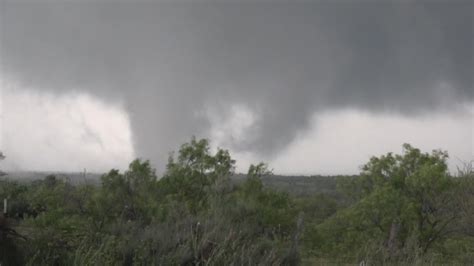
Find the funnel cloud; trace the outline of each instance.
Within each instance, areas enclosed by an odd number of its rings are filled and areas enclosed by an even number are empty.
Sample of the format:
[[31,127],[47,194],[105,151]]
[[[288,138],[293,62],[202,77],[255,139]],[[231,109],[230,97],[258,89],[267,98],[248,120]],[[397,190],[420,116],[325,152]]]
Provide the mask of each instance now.
[[[219,142],[239,152],[252,152],[270,158],[286,148],[300,134],[314,125],[314,114],[349,108],[377,114],[387,113],[410,117],[463,108],[473,103],[473,3],[469,1],[318,1],[293,2],[279,1],[199,1],[194,3],[182,1],[164,2],[49,1],[30,3],[1,0],[0,17],[0,60],[3,79],[18,82],[27,87],[60,95],[81,91],[110,103],[123,102],[130,120],[134,148],[137,155],[159,163],[164,162],[169,152],[193,135],[201,137],[219,136]],[[232,127],[223,122],[238,120],[228,135],[211,132],[213,128]]]

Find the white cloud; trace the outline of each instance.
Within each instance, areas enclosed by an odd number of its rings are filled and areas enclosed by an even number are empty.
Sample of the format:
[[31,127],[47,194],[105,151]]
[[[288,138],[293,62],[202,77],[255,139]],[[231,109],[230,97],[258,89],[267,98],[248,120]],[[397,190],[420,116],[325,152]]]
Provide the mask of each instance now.
[[371,156],[377,156],[391,151],[401,153],[403,143],[409,143],[416,147],[428,152],[434,149],[440,149],[447,150],[451,157],[449,161],[450,169],[454,171],[461,160],[466,161],[474,159],[473,152],[474,147],[473,140],[473,123],[474,110],[467,108],[450,113],[436,114],[413,118],[394,115],[368,113],[355,110],[333,111],[314,115],[313,127],[292,143],[270,163],[278,173],[327,174],[355,174],[359,172],[360,166],[367,162]]
[[2,105],[0,130],[0,148],[8,158],[2,164],[2,168],[8,170],[38,170],[81,171],[84,167],[91,171],[104,171],[114,168],[125,168],[134,156],[131,131],[127,114],[119,105],[115,106],[108,105],[84,93],[71,93],[58,95],[20,88],[19,84],[3,82],[1,98]]
[[[91,171],[104,171],[114,168],[125,168],[134,157],[131,132],[128,115],[119,104],[115,105],[106,104],[84,93],[71,93],[58,95],[22,88],[17,84],[3,82],[1,89],[0,148],[7,156],[7,160],[3,161],[1,167],[7,170],[36,170],[81,171],[84,167]],[[297,137],[287,148],[267,161],[275,173],[290,174],[354,174],[359,172],[359,167],[372,156],[392,151],[400,153],[402,143],[409,143],[427,152],[439,148],[450,151],[450,166],[453,171],[460,160],[468,161],[474,159],[474,104],[450,112],[429,114],[419,117],[404,117],[385,113],[377,114],[353,110],[328,111],[323,113],[314,114],[311,128]],[[209,120],[211,125],[210,132],[213,145],[226,148],[235,143],[244,142],[252,137],[252,130],[259,121],[254,112],[244,105],[234,105],[225,113],[219,113],[210,109],[204,114]],[[237,170],[244,173],[250,163],[256,163],[263,159],[249,152],[231,152],[237,160]]]
[[[314,114],[310,129],[296,137],[294,141],[285,149],[271,158],[260,158],[251,152],[237,151],[230,151],[237,162],[237,172],[246,172],[250,164],[266,160],[275,173],[284,174],[359,174],[360,166],[367,162],[371,156],[377,156],[390,152],[401,153],[403,143],[408,143],[428,153],[434,149],[448,150],[450,157],[449,164],[452,171],[464,161],[474,160],[474,105],[456,107],[450,112],[425,114],[417,117],[408,117],[395,114],[383,113],[378,114],[351,109],[331,111]],[[252,129],[259,122],[253,111],[244,105],[234,105],[229,108],[230,112],[220,113],[210,107],[205,114],[211,123],[210,136],[215,147],[219,146],[225,148],[232,147],[232,144],[245,142],[252,137]]]
[[471,117],[470,122],[471,128],[470,126],[471,142],[471,157],[474,161],[474,103],[471,103],[469,107],[470,111],[470,117]]
[[226,147],[234,145],[238,143],[244,143],[249,141],[252,137],[252,129],[257,121],[255,114],[251,109],[244,105],[241,104],[231,105],[227,111],[221,112],[217,109],[210,107],[207,108],[204,115],[209,121],[211,125],[209,132],[210,138],[216,146]]

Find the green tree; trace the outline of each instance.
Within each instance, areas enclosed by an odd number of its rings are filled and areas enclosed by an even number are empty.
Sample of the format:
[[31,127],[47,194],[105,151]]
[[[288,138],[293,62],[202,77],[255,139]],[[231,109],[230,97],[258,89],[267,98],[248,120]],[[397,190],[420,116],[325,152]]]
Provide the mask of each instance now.
[[246,179],[240,188],[239,198],[242,208],[242,214],[243,218],[255,225],[264,233],[272,236],[287,237],[293,232],[294,228],[297,211],[292,200],[286,192],[275,191],[264,187],[262,180],[263,177],[272,176],[272,172],[266,163],[260,163],[256,165],[250,164]]
[[101,177],[102,183],[102,189],[95,194],[93,200],[90,204],[90,208],[94,213],[95,227],[99,229],[109,220],[114,220],[118,218],[125,221],[138,221],[142,223],[150,223],[157,204],[156,199],[157,197],[156,192],[158,179],[154,170],[148,161],[144,161],[137,159],[129,164],[128,170],[123,173],[115,169],[106,174]]
[[448,153],[435,149],[432,153],[424,153],[408,144],[403,144],[403,151],[401,155],[386,154],[379,157],[372,157],[368,163],[362,167],[362,171],[359,177],[352,179],[347,187],[351,189],[349,193],[358,201],[347,209],[341,211],[335,216],[321,225],[319,229],[319,237],[337,237],[332,248],[335,250],[352,248],[360,245],[362,241],[367,242],[373,240],[384,246],[388,257],[392,258],[403,254],[403,248],[413,245],[411,249],[423,254],[449,234],[449,225],[457,218],[457,213],[453,207],[453,191],[454,183],[448,172],[447,161]]
[[182,145],[176,159],[172,154],[169,158],[166,171],[159,184],[161,193],[185,203],[190,209],[195,212],[208,206],[208,199],[214,189],[225,187],[234,171],[235,167],[235,160],[233,160],[227,150],[217,149],[216,154],[211,154],[209,143],[206,139],[197,140],[193,137],[191,142]]
[[269,176],[273,174],[271,170],[269,169],[267,164],[266,164],[262,162],[256,165],[251,164],[248,169],[247,178],[242,187],[244,193],[247,197],[260,194],[263,190],[263,186],[262,177]]

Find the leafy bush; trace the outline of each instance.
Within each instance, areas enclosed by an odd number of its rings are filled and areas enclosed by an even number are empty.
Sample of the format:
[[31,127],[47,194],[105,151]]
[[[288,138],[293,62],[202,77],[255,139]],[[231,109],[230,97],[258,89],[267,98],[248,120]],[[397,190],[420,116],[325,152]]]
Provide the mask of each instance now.
[[148,161],[134,160],[125,172],[112,170],[102,176],[100,185],[81,184],[73,185],[68,180],[51,176],[28,183],[0,180],[0,197],[9,199],[8,217],[0,217],[0,264],[5,265],[272,265],[355,263],[364,262],[372,265],[387,264],[451,263],[472,264],[474,260],[473,204],[474,178],[472,167],[467,167],[457,176],[450,176],[446,166],[447,153],[440,151],[426,153],[404,144],[404,154],[398,155],[388,154],[372,158],[363,168],[359,176],[337,178],[340,191],[323,194],[292,194],[266,186],[263,180],[272,174],[267,165],[262,163],[250,166],[247,174],[241,182],[232,182],[235,164],[228,151],[218,149],[212,153],[208,141],[194,139],[183,145],[175,155],[170,156],[165,173],[159,178]]

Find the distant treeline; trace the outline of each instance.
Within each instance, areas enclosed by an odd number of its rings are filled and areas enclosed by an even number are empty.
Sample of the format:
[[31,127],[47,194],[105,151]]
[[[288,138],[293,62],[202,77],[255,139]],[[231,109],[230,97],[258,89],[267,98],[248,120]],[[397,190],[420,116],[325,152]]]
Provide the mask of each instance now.
[[134,160],[125,172],[113,170],[97,178],[97,182],[78,181],[82,176],[65,176],[53,174],[29,181],[19,181],[6,178],[0,180],[0,198],[6,205],[6,212],[0,218],[0,265],[299,265],[356,264],[373,265],[440,264],[474,264],[474,173],[471,164],[466,164],[456,176],[449,173],[446,162],[448,155],[444,151],[422,152],[406,143],[400,156],[391,153],[370,159],[357,176],[274,176],[265,163],[250,166],[247,174],[234,174],[235,162],[225,149],[211,154],[208,141],[193,139],[188,143],[183,144],[175,156],[170,157],[164,174],[158,176],[148,161]]
[[[294,195],[313,195],[318,193],[331,194],[337,194],[338,192],[336,188],[337,180],[341,178],[355,178],[355,175],[350,176],[338,175],[329,176],[319,175],[280,175],[272,174],[261,178],[264,185],[266,187],[284,191]],[[82,185],[85,184],[93,184],[100,185],[102,174],[94,172],[87,172],[86,170],[83,172],[73,172],[23,171],[5,172],[3,178],[5,179],[22,182],[30,182],[52,176],[70,183]],[[237,184],[245,181],[247,177],[247,174],[239,173],[233,173],[230,177],[230,181]]]

